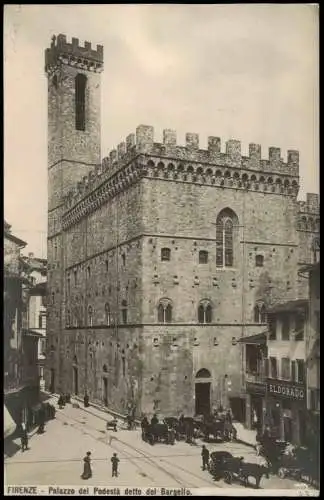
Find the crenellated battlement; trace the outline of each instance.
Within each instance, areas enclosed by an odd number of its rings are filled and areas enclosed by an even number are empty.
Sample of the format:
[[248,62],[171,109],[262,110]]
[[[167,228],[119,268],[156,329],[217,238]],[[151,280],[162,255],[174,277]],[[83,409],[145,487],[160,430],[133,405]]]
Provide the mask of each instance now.
[[[232,139],[228,140],[225,145],[225,151],[221,152],[221,141],[220,137],[210,136],[207,140],[207,149],[199,149],[199,134],[186,133],[184,146],[177,144],[176,131],[169,129],[163,130],[163,143],[154,142],[154,130],[152,126],[139,125],[135,134],[129,134],[124,141],[118,144],[89,175],[84,177],[72,191],[67,196],[65,205],[66,211],[70,211],[75,205],[79,206],[83,199],[91,197],[95,190],[101,199],[109,190],[111,197],[116,190],[121,189],[133,182],[141,176],[160,178],[177,181],[211,185],[236,189],[246,189],[258,191],[264,191],[297,197],[299,187],[299,152],[292,150],[288,150],[286,163],[282,158],[280,148],[270,147],[267,159],[261,159],[261,145],[253,143],[249,144],[249,156],[243,156],[241,150],[241,141]],[[109,185],[107,189],[102,186]]]
[[307,193],[306,196],[306,201],[298,201],[299,213],[302,214],[314,214],[318,215],[320,210],[319,201],[319,195],[314,193]]
[[52,38],[51,47],[45,50],[45,71],[49,72],[60,63],[66,64],[91,71],[101,71],[103,68],[103,45],[97,45],[95,50],[92,48],[91,43],[86,41],[83,46],[79,44],[79,39],[73,37],[71,43],[68,43],[65,35],[59,34],[56,38],[55,34]]

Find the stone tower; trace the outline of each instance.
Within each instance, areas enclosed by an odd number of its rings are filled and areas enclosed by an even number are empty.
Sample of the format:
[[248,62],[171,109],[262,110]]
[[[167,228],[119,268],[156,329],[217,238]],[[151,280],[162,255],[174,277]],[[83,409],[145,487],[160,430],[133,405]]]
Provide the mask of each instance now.
[[80,46],[78,39],[72,37],[72,42],[68,43],[64,34],[52,38],[51,47],[45,50],[45,69],[48,79],[48,272],[48,319],[47,328],[49,356],[55,357],[54,367],[47,375],[47,386],[58,391],[61,383],[56,374],[63,372],[57,365],[60,351],[64,349],[61,340],[64,321],[64,249],[61,223],[63,202],[67,192],[91,170],[100,163],[100,135],[101,131],[100,112],[100,74],[103,68],[103,47],[99,45],[93,50],[90,42],[85,42],[84,47]]

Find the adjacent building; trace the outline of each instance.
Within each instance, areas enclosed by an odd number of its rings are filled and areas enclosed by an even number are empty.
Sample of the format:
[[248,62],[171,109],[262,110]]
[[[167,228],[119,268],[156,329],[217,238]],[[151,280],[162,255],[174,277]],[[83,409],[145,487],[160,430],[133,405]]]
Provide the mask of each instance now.
[[29,253],[28,257],[23,257],[23,264],[25,269],[28,274],[30,285],[26,310],[26,315],[25,336],[32,337],[36,337],[38,346],[37,353],[37,361],[34,370],[36,367],[38,382],[38,389],[45,390],[44,368],[46,355],[46,305],[47,283],[47,260],[35,257],[33,253]]
[[83,395],[86,390],[91,399],[123,412],[130,400],[136,403],[138,413],[162,410],[165,415],[203,413],[219,402],[230,405],[236,418],[244,421],[251,405],[246,389],[245,364],[241,339],[262,333],[267,329],[267,313],[274,303],[307,298],[308,291],[304,281],[296,276],[297,264],[310,262],[309,243],[319,229],[319,202],[317,194],[308,194],[305,202],[297,201],[299,187],[299,151],[289,150],[285,162],[279,148],[270,147],[267,159],[262,158],[260,144],[250,144],[248,154],[242,154],[240,140],[228,140],[223,152],[220,137],[209,137],[206,149],[201,147],[198,134],[188,132],[185,145],[178,145],[175,130],[164,130],[162,143],[155,140],[153,127],[141,125],[101,161],[100,152],[100,75],[103,68],[103,46],[93,48],[88,41],[82,47],[75,37],[70,43],[60,34],[46,51],[45,62],[48,84],[48,271],[46,382],[47,389]]
[[37,383],[36,363],[37,353],[37,341],[25,334],[27,305],[30,282],[24,270],[21,250],[28,244],[12,233],[10,224],[4,222],[4,229],[4,337],[3,341],[4,347],[4,394],[5,414],[10,422],[10,432],[5,430],[6,438],[13,432],[13,423],[16,425],[23,421],[27,422],[29,407],[37,402],[38,394],[35,390]]

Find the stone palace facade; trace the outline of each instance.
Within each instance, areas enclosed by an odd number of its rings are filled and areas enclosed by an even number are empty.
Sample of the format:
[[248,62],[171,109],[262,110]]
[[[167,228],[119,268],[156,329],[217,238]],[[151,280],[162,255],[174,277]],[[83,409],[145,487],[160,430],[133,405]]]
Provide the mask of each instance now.
[[137,404],[137,413],[159,411],[166,415],[202,413],[218,402],[230,404],[237,415],[245,411],[244,359],[239,338],[266,330],[267,308],[278,301],[307,297],[308,291],[304,280],[298,280],[297,265],[311,261],[311,242],[319,227],[319,200],[317,194],[307,194],[306,202],[297,201],[300,180],[298,151],[290,150],[284,162],[279,148],[271,147],[267,159],[261,158],[261,146],[250,143],[248,156],[241,155],[241,143],[237,140],[227,140],[224,152],[219,137],[208,137],[208,149],[200,149],[198,134],[187,133],[185,146],[178,145],[174,130],[163,130],[163,143],[154,142],[154,127],[141,125],[101,161],[100,85],[103,66],[103,46],[92,47],[87,41],[82,47],[74,37],[69,44],[63,34],[53,38],[45,54],[48,83],[48,302],[46,387],[54,392],[63,391],[83,396],[86,389],[92,402],[100,402],[122,413],[130,400]]

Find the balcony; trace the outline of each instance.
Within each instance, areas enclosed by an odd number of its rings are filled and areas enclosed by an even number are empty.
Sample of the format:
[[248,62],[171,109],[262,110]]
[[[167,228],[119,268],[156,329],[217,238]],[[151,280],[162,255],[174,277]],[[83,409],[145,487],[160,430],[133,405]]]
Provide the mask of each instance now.
[[245,380],[246,382],[255,383],[265,383],[265,378],[263,372],[254,372],[250,371],[245,373]]

